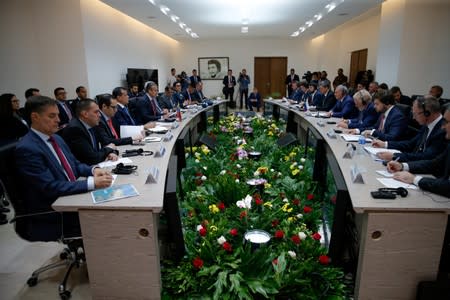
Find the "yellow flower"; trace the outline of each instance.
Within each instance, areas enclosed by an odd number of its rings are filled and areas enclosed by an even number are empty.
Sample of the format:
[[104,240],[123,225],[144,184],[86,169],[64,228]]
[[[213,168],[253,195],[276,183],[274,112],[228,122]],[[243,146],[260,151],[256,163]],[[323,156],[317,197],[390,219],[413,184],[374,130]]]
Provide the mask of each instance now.
[[268,134],[268,136],[273,136],[274,135],[272,131],[269,131]]
[[193,148],[192,146],[192,151],[195,152],[197,151],[198,147],[194,146]]
[[195,157],[199,159],[200,157],[201,159],[201,154],[199,152],[195,152],[194,155]]
[[289,203],[287,203],[283,205],[282,210],[285,212],[292,212],[293,208],[289,208]]
[[289,217],[288,220],[288,222],[295,222],[296,220],[296,218],[294,217]]
[[272,185],[269,183],[265,183],[264,186],[265,189],[267,189],[271,188]]
[[214,204],[210,204],[212,205],[209,205],[209,210],[213,213],[217,213],[219,212],[219,208]]
[[264,202],[263,205],[267,207],[272,208],[272,203],[270,202]]
[[259,173],[264,174],[268,172],[268,167],[259,167],[257,170]]
[[289,156],[285,156],[284,159],[286,161],[287,161],[291,158]]
[[294,157],[298,154],[296,152],[292,152],[288,155],[291,157]]
[[205,145],[202,145],[201,148],[202,148],[202,152],[206,155],[210,153],[210,152],[209,148]]
[[214,225],[210,226],[210,231],[216,231],[219,229],[215,226]]
[[292,171],[292,175],[294,176],[296,175],[301,171],[299,169],[295,169]]

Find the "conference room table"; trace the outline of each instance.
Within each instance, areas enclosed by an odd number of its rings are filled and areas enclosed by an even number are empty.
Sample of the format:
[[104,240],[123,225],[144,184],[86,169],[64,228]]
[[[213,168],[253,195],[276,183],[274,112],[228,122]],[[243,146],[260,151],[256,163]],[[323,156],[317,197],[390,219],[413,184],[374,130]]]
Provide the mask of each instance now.
[[[355,299],[415,299],[419,281],[436,280],[450,207],[449,199],[420,189],[408,189],[408,196],[390,200],[373,198],[369,193],[385,186],[376,179],[384,176],[377,174],[375,170],[387,170],[384,166],[367,152],[357,148],[359,143],[353,143],[357,149],[351,158],[343,158],[344,154],[353,147],[343,140],[339,134],[333,135],[336,124],[340,119],[332,118],[319,118],[317,112],[311,113],[300,111],[298,106],[291,105],[285,100],[265,100],[265,104],[271,105],[273,118],[278,118],[287,112],[287,130],[296,135],[301,142],[308,143],[312,139],[316,140],[314,175],[319,182],[326,182],[326,169],[330,168],[338,190],[343,191],[349,198],[349,207],[356,216],[356,227],[359,250],[357,257],[357,266],[355,282]],[[342,215],[346,214],[344,202],[346,197],[340,197],[338,192],[329,251],[335,256],[342,255],[343,247],[341,239],[343,239],[342,228],[345,224]],[[355,182],[351,170],[357,170],[361,176],[363,183]]]
[[[226,110],[226,100],[216,100],[210,107],[189,109],[183,114],[182,122],[178,122],[178,127],[170,129],[171,140],[148,143],[144,145],[132,145],[117,147],[121,153],[128,149],[136,149],[141,148],[146,151],[152,151],[154,154],[150,156],[138,156],[130,157],[132,164],[139,166],[134,174],[126,175],[118,175],[113,185],[126,184],[132,184],[138,192],[137,196],[106,202],[94,204],[90,193],[61,197],[51,206],[57,211],[77,211],[79,215],[87,262],[90,285],[93,299],[161,299],[160,245],[158,237],[159,217],[164,205],[164,197],[167,192],[176,192],[177,159],[175,151],[175,145],[179,136],[183,134],[189,139],[189,143],[194,143],[206,128],[208,115],[212,115],[214,122],[219,120],[222,106]],[[156,183],[146,183],[151,168],[157,169],[160,175],[156,176]],[[159,157],[154,155],[164,149],[165,153]],[[165,137],[164,135],[152,134],[151,136]],[[165,123],[169,126],[174,123]]]

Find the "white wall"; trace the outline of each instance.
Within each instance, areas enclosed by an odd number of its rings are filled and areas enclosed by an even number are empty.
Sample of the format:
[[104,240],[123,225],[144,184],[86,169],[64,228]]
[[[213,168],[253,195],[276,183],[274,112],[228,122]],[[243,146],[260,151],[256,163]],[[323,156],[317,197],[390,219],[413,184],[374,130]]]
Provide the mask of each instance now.
[[[115,86],[125,86],[127,68],[158,69],[160,82],[165,82],[172,65],[172,58],[179,47],[178,42],[158,32],[99,1],[81,0],[81,10],[88,79],[90,88],[89,93],[92,97],[100,93],[111,92]],[[164,85],[160,83],[160,90],[164,90]]]

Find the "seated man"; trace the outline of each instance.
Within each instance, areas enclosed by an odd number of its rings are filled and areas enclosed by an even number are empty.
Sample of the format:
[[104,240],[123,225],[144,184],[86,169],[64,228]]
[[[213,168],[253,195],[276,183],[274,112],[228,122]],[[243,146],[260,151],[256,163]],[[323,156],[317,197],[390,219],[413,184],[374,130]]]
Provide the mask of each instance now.
[[393,160],[397,160],[401,162],[432,159],[436,157],[437,155],[445,150],[447,142],[445,139],[445,132],[442,128],[443,119],[440,112],[441,110],[439,103],[436,98],[430,96],[426,96],[423,98],[419,98],[414,101],[412,109],[414,119],[422,126],[418,134],[413,139],[402,141],[393,141],[385,142],[377,140],[373,141],[372,146],[377,147],[400,150],[402,153],[380,152],[376,155],[382,159],[388,161]]
[[174,92],[172,96],[173,100],[174,103],[176,107],[184,108],[187,103],[183,94],[181,91],[181,83],[179,82],[175,82],[173,88],[174,86]]
[[[58,130],[59,121],[57,104],[55,100],[42,96],[33,96],[26,102],[26,109],[31,120],[31,129],[20,141],[17,145],[15,153],[17,172],[26,208],[29,214],[52,211],[51,205],[58,197],[85,192],[98,188],[106,188],[112,184],[112,176],[104,170],[80,163],[72,154],[62,138],[55,134]],[[54,240],[55,236],[59,236],[63,233],[65,237],[77,236],[81,235],[77,213],[66,213],[62,213],[64,232],[61,232],[61,214],[57,213],[32,216],[32,220],[29,224],[28,233],[36,240]],[[88,177],[83,180],[76,180],[80,177]]]
[[202,101],[198,98],[195,87],[195,83],[191,83],[183,94],[184,98],[186,99],[187,103],[186,105],[190,105],[197,104]]
[[144,97],[140,98],[137,103],[136,112],[137,116],[137,120],[139,124],[145,124],[151,122],[168,118],[168,109],[162,109],[159,105],[157,100],[158,90],[158,86],[153,82],[149,82],[145,87],[145,91],[146,93]]
[[371,101],[372,97],[367,90],[363,89],[363,90],[357,92],[353,95],[353,99],[355,106],[359,111],[358,117],[351,119],[345,119],[339,122],[337,126],[342,128],[355,129],[362,131],[366,128],[374,126],[378,119],[379,115],[375,110],[373,102]]
[[112,92],[112,97],[117,100],[118,104],[117,110],[115,116],[114,114],[114,119],[118,125],[119,126],[115,129],[117,130],[118,129],[120,125],[136,125],[136,121],[134,119],[131,115],[127,107],[129,103],[129,97],[127,92],[125,88],[120,87],[116,87]]
[[202,101],[198,101],[201,102],[206,99],[208,99],[204,96],[203,91],[203,84],[201,81],[196,83],[196,91],[197,97]]
[[158,97],[158,102],[161,108],[163,109],[167,109],[168,111],[172,111],[176,108],[176,104],[173,101],[172,89],[168,86],[166,86],[165,89],[164,94]]
[[122,145],[137,143],[143,139],[143,135],[140,135],[133,137],[120,138],[120,130],[118,133],[116,129],[114,129],[118,126],[114,126],[114,122],[113,118],[117,110],[117,99],[112,99],[112,95],[108,94],[104,94],[97,96],[98,105],[100,108],[100,120],[98,126],[95,127],[96,135],[98,138],[101,145],[105,146],[109,144],[113,144],[117,146]]
[[[403,137],[403,135],[406,131],[408,125],[408,121],[400,109],[396,107],[394,99],[392,95],[387,95],[380,99],[376,98],[374,101],[375,110],[381,114],[377,122],[374,126],[370,128],[366,128],[361,134],[367,136],[365,137],[371,136],[379,139],[383,141],[390,141],[401,140]],[[351,133],[359,134],[361,130],[355,129],[355,132]]]
[[253,111],[253,107],[256,107],[258,112],[259,112],[261,104],[261,97],[256,87],[254,87],[252,92],[249,97],[248,102],[250,112],[251,111]]
[[403,95],[399,87],[398,86],[394,86],[390,89],[390,93],[393,95],[396,105],[397,103],[402,104],[404,104],[410,106],[412,106],[412,101],[410,97]]
[[[438,194],[450,198],[450,182],[449,178],[450,172],[450,146],[449,144],[443,152],[433,159],[427,160],[414,161],[406,163],[402,163],[395,161],[390,161],[387,167],[390,172],[394,172],[394,178],[409,184],[413,184],[419,187],[423,190]],[[447,141],[450,140],[450,105],[445,107],[444,119],[442,126],[446,133],[446,137]],[[429,178],[412,175],[415,174],[432,174],[437,178]]]
[[335,93],[336,103],[334,106],[327,114],[330,117],[336,117],[340,118],[349,119],[356,118],[358,115],[358,111],[352,98],[348,93],[348,89],[344,85],[340,85],[336,87]]
[[114,144],[110,144],[102,148],[99,144],[99,139],[96,135],[95,128],[99,123],[100,115],[99,107],[95,101],[91,99],[87,99],[79,102],[77,108],[76,117],[71,120],[63,132],[62,135],[67,144],[77,159],[84,163],[91,165],[99,163],[106,160],[112,160],[114,161],[118,159],[118,152]]
[[292,90],[290,95],[289,96],[290,103],[298,103],[300,102],[303,95],[303,91],[300,88],[300,84],[296,81],[295,81],[291,83],[291,86]]
[[315,80],[311,80],[310,84],[309,82],[308,94],[308,98],[307,96],[308,102],[308,106],[314,106],[314,103],[318,103],[321,102],[323,95],[319,92],[317,88],[318,86],[318,82]]
[[330,81],[328,80],[324,80],[319,83],[319,90],[320,92],[323,96],[315,102],[313,104],[317,110],[322,111],[329,111],[333,108],[336,103],[336,99],[334,94],[331,90],[330,85]]

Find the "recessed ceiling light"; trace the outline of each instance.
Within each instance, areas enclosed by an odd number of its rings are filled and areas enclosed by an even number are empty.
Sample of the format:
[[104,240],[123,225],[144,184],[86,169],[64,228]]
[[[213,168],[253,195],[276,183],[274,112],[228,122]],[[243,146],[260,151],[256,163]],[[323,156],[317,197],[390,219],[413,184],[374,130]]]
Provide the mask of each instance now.
[[308,25],[306,26],[311,27],[313,25],[313,21],[310,20],[306,22],[305,25]]
[[348,13],[339,13],[338,16],[344,16],[348,15]]
[[156,5],[154,0],[148,0],[151,4]]
[[325,6],[325,8],[326,8],[328,12],[330,12],[335,9],[336,5],[337,4],[331,3]]
[[167,6],[161,5],[160,8],[161,12],[165,14],[166,16],[170,10]]
[[154,16],[149,16],[146,18],[151,19],[156,19],[156,17]]
[[184,23],[180,22],[179,25],[180,28],[183,29],[185,29],[183,28],[187,25]]
[[247,26],[243,26],[241,29],[241,33],[248,33],[248,27]]
[[185,28],[185,30],[189,35],[192,31],[191,28]]
[[299,35],[301,33],[298,31],[296,31],[290,35],[293,37],[295,37]]
[[194,38],[199,38],[199,36],[195,33],[191,33],[191,37]]
[[242,21],[243,26],[244,25],[248,25],[249,23],[249,19],[248,18],[244,18]]
[[307,29],[304,27],[300,27],[299,29],[300,33],[302,33]]
[[177,22],[179,19],[179,17],[175,15],[172,15],[171,18],[172,21],[176,23],[177,23]]
[[322,15],[321,14],[317,14],[315,15],[314,16],[315,20],[318,21],[322,18]]

